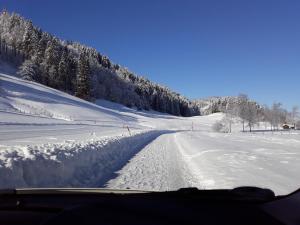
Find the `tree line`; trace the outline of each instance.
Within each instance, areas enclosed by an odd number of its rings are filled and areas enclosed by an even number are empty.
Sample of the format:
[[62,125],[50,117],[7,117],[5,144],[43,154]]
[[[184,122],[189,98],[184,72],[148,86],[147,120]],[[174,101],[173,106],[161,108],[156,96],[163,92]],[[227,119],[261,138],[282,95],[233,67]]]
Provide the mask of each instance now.
[[48,33],[33,25],[31,21],[25,19],[19,15],[14,13],[9,13],[5,10],[0,13],[0,54],[1,60],[5,60],[18,68],[17,74],[23,79],[35,81],[53,88],[64,91],[68,93],[89,101],[93,101],[100,98],[123,104],[129,107],[148,110],[152,109],[158,111],[180,116],[191,116],[200,114],[199,108],[192,102],[183,96],[175,92],[164,86],[152,82],[146,78],[138,76],[127,69],[117,64],[112,63],[108,57],[101,54],[96,50],[76,42],[62,40]]
[[225,104],[224,109],[225,116],[223,120],[215,124],[213,128],[216,131],[220,131],[231,132],[231,128],[233,123],[235,123],[237,118],[241,121],[243,133],[245,131],[247,126],[250,132],[252,132],[255,125],[259,125],[260,122],[264,123],[264,129],[267,130],[268,129],[272,131],[280,129],[283,124],[288,124],[295,129],[297,128],[300,129],[300,117],[299,108],[296,106],[293,107],[291,111],[284,109],[281,103],[274,102],[271,107],[266,105],[262,106],[253,101],[250,100],[246,94],[241,94],[237,97],[233,98],[236,101],[229,101]]

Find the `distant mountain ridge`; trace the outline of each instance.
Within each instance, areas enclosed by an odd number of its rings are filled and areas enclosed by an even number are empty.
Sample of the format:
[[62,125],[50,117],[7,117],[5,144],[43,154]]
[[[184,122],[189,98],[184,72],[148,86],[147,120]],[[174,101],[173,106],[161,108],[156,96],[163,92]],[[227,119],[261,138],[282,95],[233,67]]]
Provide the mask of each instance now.
[[61,90],[86,100],[93,101],[97,99],[104,99],[115,102],[120,103],[129,107],[134,107],[147,110],[152,109],[158,111],[180,116],[191,116],[200,114],[199,108],[190,100],[164,86],[152,82],[146,78],[138,76],[127,69],[117,64],[112,63],[107,56],[100,54],[97,50],[72,41],[64,41],[48,33],[33,25],[31,21],[24,18],[17,14],[2,11],[0,15],[0,60],[9,64],[18,69],[18,76],[24,79],[32,80],[56,89]]

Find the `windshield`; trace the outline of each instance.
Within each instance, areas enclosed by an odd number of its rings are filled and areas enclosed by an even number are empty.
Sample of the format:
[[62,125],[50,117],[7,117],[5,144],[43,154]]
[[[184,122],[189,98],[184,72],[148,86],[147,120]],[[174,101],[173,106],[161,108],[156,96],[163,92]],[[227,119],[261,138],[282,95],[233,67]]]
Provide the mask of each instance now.
[[300,187],[300,127],[299,108],[300,102],[299,75],[300,31],[298,23],[300,19],[300,3],[281,1],[119,1],[71,1],[30,1],[9,0],[1,2],[0,27],[0,188],[59,188],[63,187],[125,189],[156,191],[175,190],[186,187],[196,187],[200,189],[225,189],[243,186],[254,186],[272,189],[277,195],[288,194]]

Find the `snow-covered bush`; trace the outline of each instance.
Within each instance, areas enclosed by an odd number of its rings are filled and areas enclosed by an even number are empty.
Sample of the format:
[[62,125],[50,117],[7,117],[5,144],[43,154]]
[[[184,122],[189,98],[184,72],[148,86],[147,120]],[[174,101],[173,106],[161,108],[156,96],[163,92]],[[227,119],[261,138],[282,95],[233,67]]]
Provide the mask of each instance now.
[[21,66],[20,67],[17,73],[21,78],[25,80],[28,80],[32,81],[37,80],[38,73],[38,69],[37,65],[30,60],[25,60]]
[[224,125],[222,122],[223,121],[218,121],[214,123],[212,127],[212,130],[215,132],[223,132],[225,126]]
[[231,133],[231,126],[233,122],[228,120],[227,116],[226,118],[225,116],[222,120],[218,121],[213,124],[212,129],[214,132],[229,133]]

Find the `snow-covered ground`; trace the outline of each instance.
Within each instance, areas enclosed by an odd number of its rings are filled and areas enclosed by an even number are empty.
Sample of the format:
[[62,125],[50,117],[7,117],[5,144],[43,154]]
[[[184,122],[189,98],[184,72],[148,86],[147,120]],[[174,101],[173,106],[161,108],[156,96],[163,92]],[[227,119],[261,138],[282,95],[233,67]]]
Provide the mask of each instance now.
[[131,116],[124,115],[116,111],[87,102],[54,89],[35,83],[18,79],[14,77],[0,74],[0,86],[1,90],[0,101],[0,123],[1,127],[0,134],[0,148],[16,145],[29,145],[42,144],[50,142],[55,143],[72,140],[85,140],[94,138],[94,136],[113,135],[121,134],[125,131],[124,126],[130,126],[131,129],[138,129],[143,128],[136,121],[137,119]]
[[12,76],[0,74],[0,187],[98,187],[125,188],[149,190],[172,190],[184,187],[194,186],[207,189],[224,188],[231,188],[244,185],[267,187],[272,189],[278,194],[286,194],[300,187],[300,133],[296,131],[290,132],[266,132],[244,133],[240,132],[241,124],[233,125],[234,132],[230,134],[212,132],[212,125],[223,118],[223,114],[219,113],[211,115],[186,118],[173,116],[152,111],[148,112],[130,109],[118,104],[102,100],[97,100],[95,105],[64,93],[36,83],[21,80]]
[[180,187],[195,186],[202,189],[229,188],[246,185],[253,185],[272,188],[278,194],[285,194],[295,190],[299,187],[300,176],[299,172],[300,158],[300,133],[254,133],[256,134],[243,133],[225,134],[206,131],[184,131],[162,135],[145,147],[143,151],[139,152],[119,173],[120,175],[115,179],[110,181],[108,186],[115,188],[128,188],[155,190],[165,190],[176,189]]

